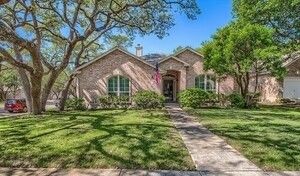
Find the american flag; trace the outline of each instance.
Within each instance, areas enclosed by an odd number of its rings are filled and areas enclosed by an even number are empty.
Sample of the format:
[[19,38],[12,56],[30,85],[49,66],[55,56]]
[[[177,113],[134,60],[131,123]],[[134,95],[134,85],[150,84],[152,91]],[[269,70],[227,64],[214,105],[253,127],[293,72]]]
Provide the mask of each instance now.
[[156,67],[154,75],[151,77],[153,78],[155,83],[158,85],[160,84],[161,79],[161,75],[159,71],[159,65],[157,61],[156,63]]

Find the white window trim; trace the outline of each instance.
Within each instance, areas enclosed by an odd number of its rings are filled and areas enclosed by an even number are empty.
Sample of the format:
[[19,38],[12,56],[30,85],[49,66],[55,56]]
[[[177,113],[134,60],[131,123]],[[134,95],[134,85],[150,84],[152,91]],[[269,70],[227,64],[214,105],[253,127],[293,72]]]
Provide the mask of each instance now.
[[[218,85],[217,80],[215,76],[216,75],[210,74],[200,74],[202,75],[197,75],[199,76],[195,77],[194,82],[195,80],[195,87],[199,88],[201,86],[197,85],[196,84],[196,79],[199,79],[200,76],[204,76],[204,89],[202,90],[207,91],[217,92],[217,83]],[[207,81],[207,76],[211,76],[215,77],[216,81],[215,79],[214,85],[214,89],[210,90],[207,90],[207,85],[208,79]]]
[[127,91],[120,91],[120,77],[121,77],[125,78],[129,80],[129,88],[128,93],[130,98],[131,94],[131,81],[128,77],[121,75],[116,75],[109,77],[107,80],[107,92],[108,96],[110,92],[109,89],[109,80],[115,77],[117,77],[117,91],[113,91],[110,93],[115,93],[118,95],[115,95],[119,97],[121,93],[127,93]]

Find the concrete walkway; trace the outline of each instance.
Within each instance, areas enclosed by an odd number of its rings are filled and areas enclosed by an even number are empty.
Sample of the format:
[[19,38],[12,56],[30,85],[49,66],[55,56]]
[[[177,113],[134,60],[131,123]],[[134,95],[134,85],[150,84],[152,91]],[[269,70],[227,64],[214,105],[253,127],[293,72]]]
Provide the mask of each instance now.
[[255,165],[226,143],[224,140],[210,132],[208,129],[204,127],[199,123],[192,117],[187,114],[176,104],[167,104],[166,108],[170,115],[176,127],[179,131],[184,142],[186,146],[189,151],[194,162],[197,170],[201,171],[218,172],[261,172],[262,170]]
[[116,169],[68,169],[46,168],[0,168],[0,176],[300,176],[300,172],[263,172],[257,171],[241,172],[235,171],[237,172],[215,172],[193,171],[176,171],[160,170],[154,171],[138,170]]

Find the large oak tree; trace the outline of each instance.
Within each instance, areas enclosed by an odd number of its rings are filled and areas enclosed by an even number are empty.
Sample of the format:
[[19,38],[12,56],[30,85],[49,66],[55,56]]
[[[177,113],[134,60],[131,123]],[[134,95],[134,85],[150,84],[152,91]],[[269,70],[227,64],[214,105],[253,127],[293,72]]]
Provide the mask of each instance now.
[[[195,0],[129,0],[125,1],[121,0],[12,0],[5,4],[0,6],[0,57],[18,69],[21,78],[29,109],[34,114],[39,114],[45,109],[46,101],[57,78],[68,65],[71,58],[78,57],[78,52],[74,53],[75,47],[82,47],[83,52],[91,46],[90,42],[94,43],[95,41],[108,32],[123,33],[130,35],[139,34],[143,35],[152,33],[160,37],[165,36],[174,23],[173,14],[176,11],[184,12],[190,19],[194,19],[199,12],[197,5]],[[54,44],[59,45],[64,54],[58,55],[52,59],[46,57],[43,51]]]

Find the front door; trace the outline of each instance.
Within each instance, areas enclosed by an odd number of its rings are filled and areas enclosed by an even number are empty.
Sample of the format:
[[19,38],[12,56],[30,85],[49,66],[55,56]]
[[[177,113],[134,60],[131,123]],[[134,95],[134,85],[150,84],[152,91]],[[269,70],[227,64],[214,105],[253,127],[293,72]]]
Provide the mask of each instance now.
[[163,93],[165,97],[167,102],[170,102],[174,100],[174,81],[172,80],[164,80],[163,83]]

